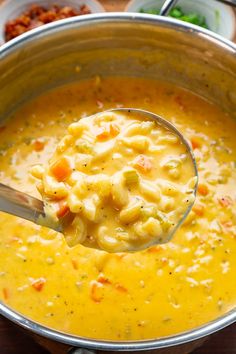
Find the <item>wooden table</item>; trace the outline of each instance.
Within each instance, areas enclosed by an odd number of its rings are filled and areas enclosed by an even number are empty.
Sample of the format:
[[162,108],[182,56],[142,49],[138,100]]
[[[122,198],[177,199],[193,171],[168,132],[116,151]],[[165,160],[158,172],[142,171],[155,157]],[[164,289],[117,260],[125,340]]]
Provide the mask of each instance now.
[[[0,354],[49,354],[49,352],[45,350],[37,344],[34,341],[31,337],[24,333],[15,325],[11,323],[7,320],[0,317]],[[194,351],[192,354],[236,354],[236,324],[223,330],[219,333],[214,335],[200,348]],[[123,11],[125,7],[129,0],[101,0],[104,6],[107,11]],[[1,4],[2,0],[0,0]]]

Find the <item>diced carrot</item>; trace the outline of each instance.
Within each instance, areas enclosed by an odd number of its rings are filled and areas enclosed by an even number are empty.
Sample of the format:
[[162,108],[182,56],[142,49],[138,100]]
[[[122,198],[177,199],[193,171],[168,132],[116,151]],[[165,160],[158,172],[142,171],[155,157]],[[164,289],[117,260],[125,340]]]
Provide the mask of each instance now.
[[74,269],[77,270],[78,268],[78,261],[76,259],[72,259],[71,262]]
[[120,132],[120,130],[118,126],[116,124],[112,123],[110,125],[110,133],[112,137],[113,137],[117,136]]
[[102,141],[107,140],[114,137],[118,135],[120,131],[119,127],[113,123],[111,123],[105,127],[102,127],[97,131],[96,136],[98,140]]
[[72,172],[72,168],[71,167],[68,159],[64,157],[62,157],[60,158],[52,164],[50,168],[51,172],[59,182],[63,182],[64,181],[69,177]]
[[70,210],[68,205],[66,201],[62,200],[64,201],[59,202],[58,205],[58,209],[56,214],[58,218],[61,218],[65,216]]
[[8,288],[4,288],[2,289],[4,300],[8,300],[10,296],[10,293]]
[[102,284],[95,281],[93,281],[91,285],[91,290],[90,295],[92,300],[97,303],[101,302],[103,298],[103,296],[101,292],[101,288],[104,286]]
[[42,151],[44,149],[45,145],[45,143],[41,141],[37,140],[35,140],[33,144],[34,148],[35,151],[38,152]]
[[209,192],[209,190],[207,186],[208,185],[203,184],[199,184],[198,186],[198,190],[199,194],[203,195],[201,196],[206,196]]
[[203,216],[205,211],[205,207],[203,205],[199,204],[195,204],[192,208],[192,209],[196,215],[201,217],[202,216]]
[[108,139],[110,137],[110,133],[109,130],[108,130],[104,127],[103,127],[99,129],[98,130],[96,134],[97,140],[103,141]]
[[192,147],[192,149],[197,149],[201,148],[201,144],[200,140],[196,137],[192,137],[190,140]]
[[233,203],[232,199],[228,196],[224,196],[226,197],[223,197],[219,199],[218,198],[219,204],[223,207],[227,207],[232,205]]
[[162,247],[160,246],[154,246],[147,249],[148,254],[149,253],[159,253],[162,249]]
[[102,275],[101,273],[98,278],[98,282],[102,284],[111,284],[111,282],[108,278],[104,277],[103,273]]
[[119,292],[125,293],[129,292],[127,291],[129,290],[122,285],[118,283],[116,284],[115,285],[116,290],[120,291]]
[[151,171],[153,166],[152,165],[151,161],[147,156],[143,155],[139,155],[134,161],[134,167],[138,169],[141,172],[146,173]]
[[43,288],[45,284],[46,280],[44,278],[40,278],[36,280],[32,283],[32,286],[35,290],[39,292],[42,291]]

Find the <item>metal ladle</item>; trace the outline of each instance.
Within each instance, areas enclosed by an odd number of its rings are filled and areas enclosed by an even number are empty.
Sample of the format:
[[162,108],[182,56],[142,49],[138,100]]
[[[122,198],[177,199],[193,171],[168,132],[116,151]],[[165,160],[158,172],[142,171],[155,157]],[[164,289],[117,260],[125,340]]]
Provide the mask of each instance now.
[[[36,224],[50,228],[63,233],[64,226],[68,224],[68,220],[66,216],[58,221],[45,213],[45,206],[44,202],[38,199],[0,183],[0,211],[17,216],[35,223]],[[129,113],[142,116],[142,118],[155,120],[158,124],[166,128],[175,135],[179,137],[182,142],[186,147],[193,165],[193,174],[197,177],[196,184],[194,188],[194,192],[196,196],[198,177],[198,173],[195,159],[191,148],[188,142],[175,126],[165,119],[158,115],[141,109],[126,108],[110,109],[109,111],[112,112]],[[185,213],[171,233],[170,238],[179,227],[190,212],[192,205],[189,205]]]

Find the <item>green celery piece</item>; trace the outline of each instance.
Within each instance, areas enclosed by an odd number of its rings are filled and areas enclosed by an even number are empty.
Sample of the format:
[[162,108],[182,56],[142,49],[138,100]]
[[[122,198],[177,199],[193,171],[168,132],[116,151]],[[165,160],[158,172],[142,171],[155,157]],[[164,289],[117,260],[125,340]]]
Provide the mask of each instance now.
[[179,19],[180,17],[184,15],[184,14],[181,8],[179,7],[175,7],[170,11],[169,16],[171,17]]

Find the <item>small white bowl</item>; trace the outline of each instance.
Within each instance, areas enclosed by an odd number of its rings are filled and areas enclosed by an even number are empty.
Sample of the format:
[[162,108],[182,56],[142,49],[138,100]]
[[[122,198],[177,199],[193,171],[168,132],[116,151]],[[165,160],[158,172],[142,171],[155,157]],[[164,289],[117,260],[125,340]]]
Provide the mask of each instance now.
[[91,11],[91,13],[96,13],[105,12],[105,10],[99,2],[95,0],[5,0],[0,6],[0,45],[5,43],[5,25],[7,21],[17,18],[21,14],[26,10],[32,5],[38,5],[48,7],[54,5],[65,6],[69,6],[73,8],[78,9],[83,5],[87,5]]
[[[208,25],[210,30],[230,40],[233,40],[236,30],[236,21],[234,12],[231,7],[214,0],[206,1],[208,0],[179,0],[176,6],[180,6],[186,14],[187,13],[194,12],[205,16]],[[165,0],[133,0],[129,2],[126,8],[126,12],[140,12],[141,9],[147,10],[150,9],[160,9],[164,1]]]

